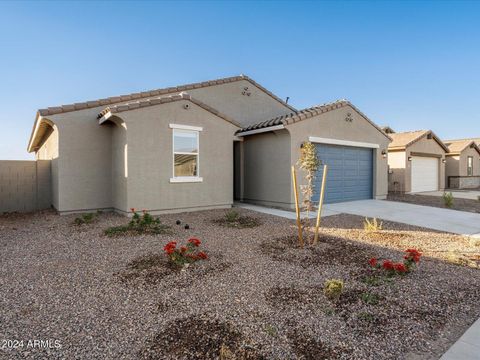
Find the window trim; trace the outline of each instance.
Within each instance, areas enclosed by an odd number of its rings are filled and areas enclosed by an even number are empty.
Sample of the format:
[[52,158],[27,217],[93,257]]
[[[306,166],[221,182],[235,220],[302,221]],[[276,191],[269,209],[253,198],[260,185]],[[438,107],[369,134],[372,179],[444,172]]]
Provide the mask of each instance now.
[[[170,179],[170,183],[178,183],[201,182],[204,180],[200,175],[200,132],[204,128],[185,125],[170,124],[169,126],[172,130],[172,176]],[[175,154],[188,155],[193,155],[197,156],[197,162],[196,164],[197,168],[196,175],[192,176],[175,176]],[[196,133],[197,151],[196,153],[190,152],[175,152],[175,136],[176,132],[185,133]]]
[[[473,156],[467,156],[467,176],[473,176],[474,170],[474,165]],[[469,174],[469,169],[471,169],[471,171]]]

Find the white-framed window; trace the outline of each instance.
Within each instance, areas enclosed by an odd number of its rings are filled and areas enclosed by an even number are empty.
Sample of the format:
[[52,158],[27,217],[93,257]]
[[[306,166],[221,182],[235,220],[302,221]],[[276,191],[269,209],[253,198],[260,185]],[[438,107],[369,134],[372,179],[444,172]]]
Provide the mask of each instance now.
[[199,135],[202,128],[183,125],[170,124],[170,128],[172,128],[173,156],[173,175],[169,182],[200,182],[203,180],[200,176],[199,159],[200,155],[199,142]]
[[467,159],[467,176],[473,176],[473,158],[472,156],[468,156]]

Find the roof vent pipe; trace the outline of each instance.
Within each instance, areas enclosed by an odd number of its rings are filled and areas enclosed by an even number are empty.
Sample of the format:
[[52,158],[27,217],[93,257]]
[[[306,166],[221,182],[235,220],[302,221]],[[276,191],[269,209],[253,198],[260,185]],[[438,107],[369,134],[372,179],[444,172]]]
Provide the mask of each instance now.
[[286,97],[285,103],[288,104],[289,98],[290,97]]

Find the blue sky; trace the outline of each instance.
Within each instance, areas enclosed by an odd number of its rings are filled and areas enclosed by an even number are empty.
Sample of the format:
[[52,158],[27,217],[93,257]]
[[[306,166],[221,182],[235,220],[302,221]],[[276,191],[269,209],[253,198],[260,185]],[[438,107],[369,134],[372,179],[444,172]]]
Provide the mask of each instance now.
[[480,114],[477,108],[480,97],[480,2],[272,2],[137,2],[0,2],[0,155],[0,159],[30,159],[26,148],[36,110],[40,108],[240,74],[247,74],[282,98],[289,96],[291,104],[300,108],[346,97],[378,124],[388,124],[398,131],[431,128],[442,138],[480,136]]

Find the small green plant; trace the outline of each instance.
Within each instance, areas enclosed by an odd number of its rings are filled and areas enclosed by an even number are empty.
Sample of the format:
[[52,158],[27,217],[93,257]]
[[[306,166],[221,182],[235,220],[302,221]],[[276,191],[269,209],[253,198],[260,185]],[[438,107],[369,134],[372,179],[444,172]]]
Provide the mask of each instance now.
[[231,210],[226,213],[225,218],[226,222],[230,222],[229,223],[237,221],[239,217],[240,216],[238,212],[234,210]]
[[344,282],[341,280],[334,279],[330,279],[325,282],[323,291],[326,297],[330,299],[331,300],[338,300],[343,292],[344,286]]
[[454,198],[452,193],[450,192],[444,192],[442,196],[442,197],[445,207],[450,208],[452,208],[454,204]]
[[316,145],[307,141],[302,144],[300,157],[297,162],[297,165],[304,171],[306,184],[300,186],[301,191],[303,196],[302,207],[305,212],[305,215],[302,221],[306,230],[307,230],[305,234],[306,243],[313,243],[313,239],[310,242],[311,234],[308,230],[310,226],[310,218],[309,213],[314,209],[314,205],[312,199],[314,192],[314,185],[316,174],[320,165],[320,161],[317,155]]
[[379,296],[373,293],[365,292],[367,293],[362,293],[361,297],[364,303],[368,304],[369,305],[377,305],[379,302]]
[[375,320],[375,316],[373,314],[366,312],[359,312],[357,316],[358,319],[363,321],[372,322]]
[[252,228],[261,225],[261,222],[256,218],[250,216],[246,216],[240,215],[236,210],[230,210],[223,217],[219,219],[213,220],[213,222],[223,226],[234,228]]
[[367,218],[365,218],[364,225],[364,230],[368,233],[375,233],[381,231],[383,228],[383,222],[378,222],[377,218],[372,218],[374,219],[370,220]]
[[272,325],[268,324],[265,327],[265,332],[269,335],[273,337],[276,337],[278,333],[278,331],[276,327]]
[[166,234],[170,233],[170,226],[161,223],[160,219],[154,217],[146,211],[144,210],[142,216],[132,208],[133,216],[129,223],[125,225],[115,226],[109,228],[104,231],[105,235],[110,236],[115,236],[128,233],[133,234]]
[[94,221],[97,214],[93,213],[85,213],[80,216],[76,218],[75,217],[74,224],[77,225],[89,224],[92,223]]

